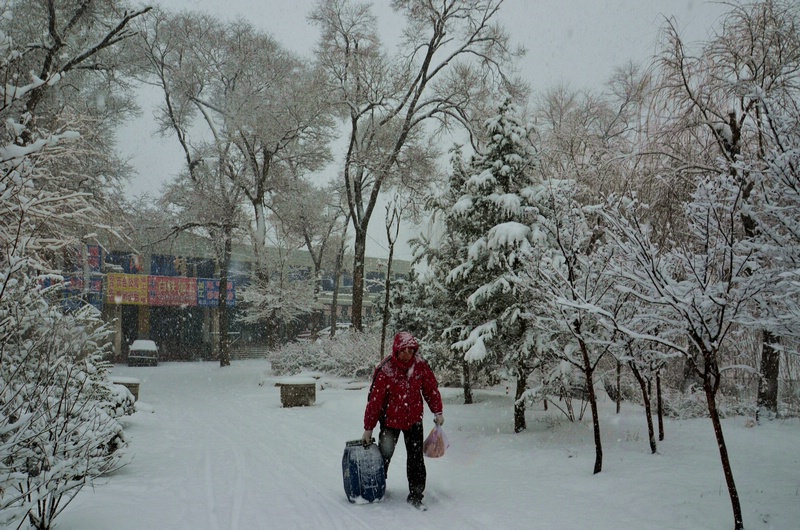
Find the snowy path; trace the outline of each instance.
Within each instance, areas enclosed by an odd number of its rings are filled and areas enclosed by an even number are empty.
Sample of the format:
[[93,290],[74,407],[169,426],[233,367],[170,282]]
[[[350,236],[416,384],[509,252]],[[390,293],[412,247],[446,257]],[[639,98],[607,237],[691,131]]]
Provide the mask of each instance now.
[[[366,390],[344,390],[344,381],[323,378],[325,389],[318,390],[316,406],[284,409],[272,376],[260,387],[267,365],[265,361],[240,361],[223,370],[213,363],[163,363],[156,368],[115,366],[114,375],[139,377],[142,410],[125,419],[133,461],[94,489],[85,488],[57,520],[59,530],[231,530],[279,528],[404,528],[544,528],[731,528],[731,514],[709,422],[702,420],[667,423],[667,440],[659,445],[659,455],[649,455],[643,418],[635,408],[602,418],[605,457],[603,473],[592,477],[593,450],[590,426],[543,419],[541,410],[528,411],[529,430],[517,436],[511,432],[511,398],[502,392],[478,392],[478,404],[464,406],[457,389],[443,389],[447,432],[452,446],[443,459],[428,460],[427,513],[418,512],[406,505],[405,452],[399,443],[387,485],[387,499],[376,505],[350,505],[342,487],[341,459],[345,441],[360,437]],[[800,433],[797,421],[776,423],[748,430],[740,418],[725,423],[748,528],[792,528],[800,518],[800,460],[796,446]],[[770,448],[767,459],[755,459],[766,443]],[[431,427],[431,417],[426,417],[426,430]]]

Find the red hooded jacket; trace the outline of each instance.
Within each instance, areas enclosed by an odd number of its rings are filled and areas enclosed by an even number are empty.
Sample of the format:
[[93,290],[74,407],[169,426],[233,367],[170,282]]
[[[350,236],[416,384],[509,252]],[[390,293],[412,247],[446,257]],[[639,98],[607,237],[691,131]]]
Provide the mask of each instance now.
[[[403,430],[407,430],[414,424],[421,421],[423,416],[423,398],[432,412],[436,415],[444,410],[436,378],[428,363],[416,353],[419,346],[416,340],[409,332],[400,332],[395,337],[391,355],[385,358],[375,369],[364,417],[364,430],[372,430],[381,419],[386,427]],[[411,360],[404,365],[397,357],[398,350],[407,347],[413,348],[415,353]]]

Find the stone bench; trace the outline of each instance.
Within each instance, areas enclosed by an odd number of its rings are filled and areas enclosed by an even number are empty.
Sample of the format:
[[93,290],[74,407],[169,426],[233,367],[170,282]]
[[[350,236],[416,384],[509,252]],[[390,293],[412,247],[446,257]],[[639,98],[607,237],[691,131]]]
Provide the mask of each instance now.
[[124,386],[131,392],[134,397],[134,401],[138,401],[139,393],[140,380],[136,378],[128,377],[120,377],[112,376],[111,379],[112,383]]
[[281,402],[283,407],[310,406],[314,404],[316,397],[316,380],[312,377],[288,377],[280,380],[274,385],[280,387]]

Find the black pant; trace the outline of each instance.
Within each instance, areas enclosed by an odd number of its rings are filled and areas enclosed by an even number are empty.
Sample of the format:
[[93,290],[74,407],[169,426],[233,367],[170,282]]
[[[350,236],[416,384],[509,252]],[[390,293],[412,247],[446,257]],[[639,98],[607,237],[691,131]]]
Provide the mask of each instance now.
[[423,454],[423,429],[422,422],[418,422],[407,430],[394,429],[386,427],[382,424],[379,436],[379,448],[383,457],[385,470],[387,474],[390,462],[401,432],[403,433],[407,456],[407,475],[409,486],[409,500],[422,500],[426,482],[426,471]]

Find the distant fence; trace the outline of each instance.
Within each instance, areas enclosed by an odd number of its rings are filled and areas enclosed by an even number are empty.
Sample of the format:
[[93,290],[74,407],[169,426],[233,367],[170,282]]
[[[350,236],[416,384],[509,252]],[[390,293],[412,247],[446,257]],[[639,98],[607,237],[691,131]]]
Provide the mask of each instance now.
[[266,359],[269,349],[267,345],[249,344],[242,344],[236,345],[231,349],[231,360],[254,359]]

